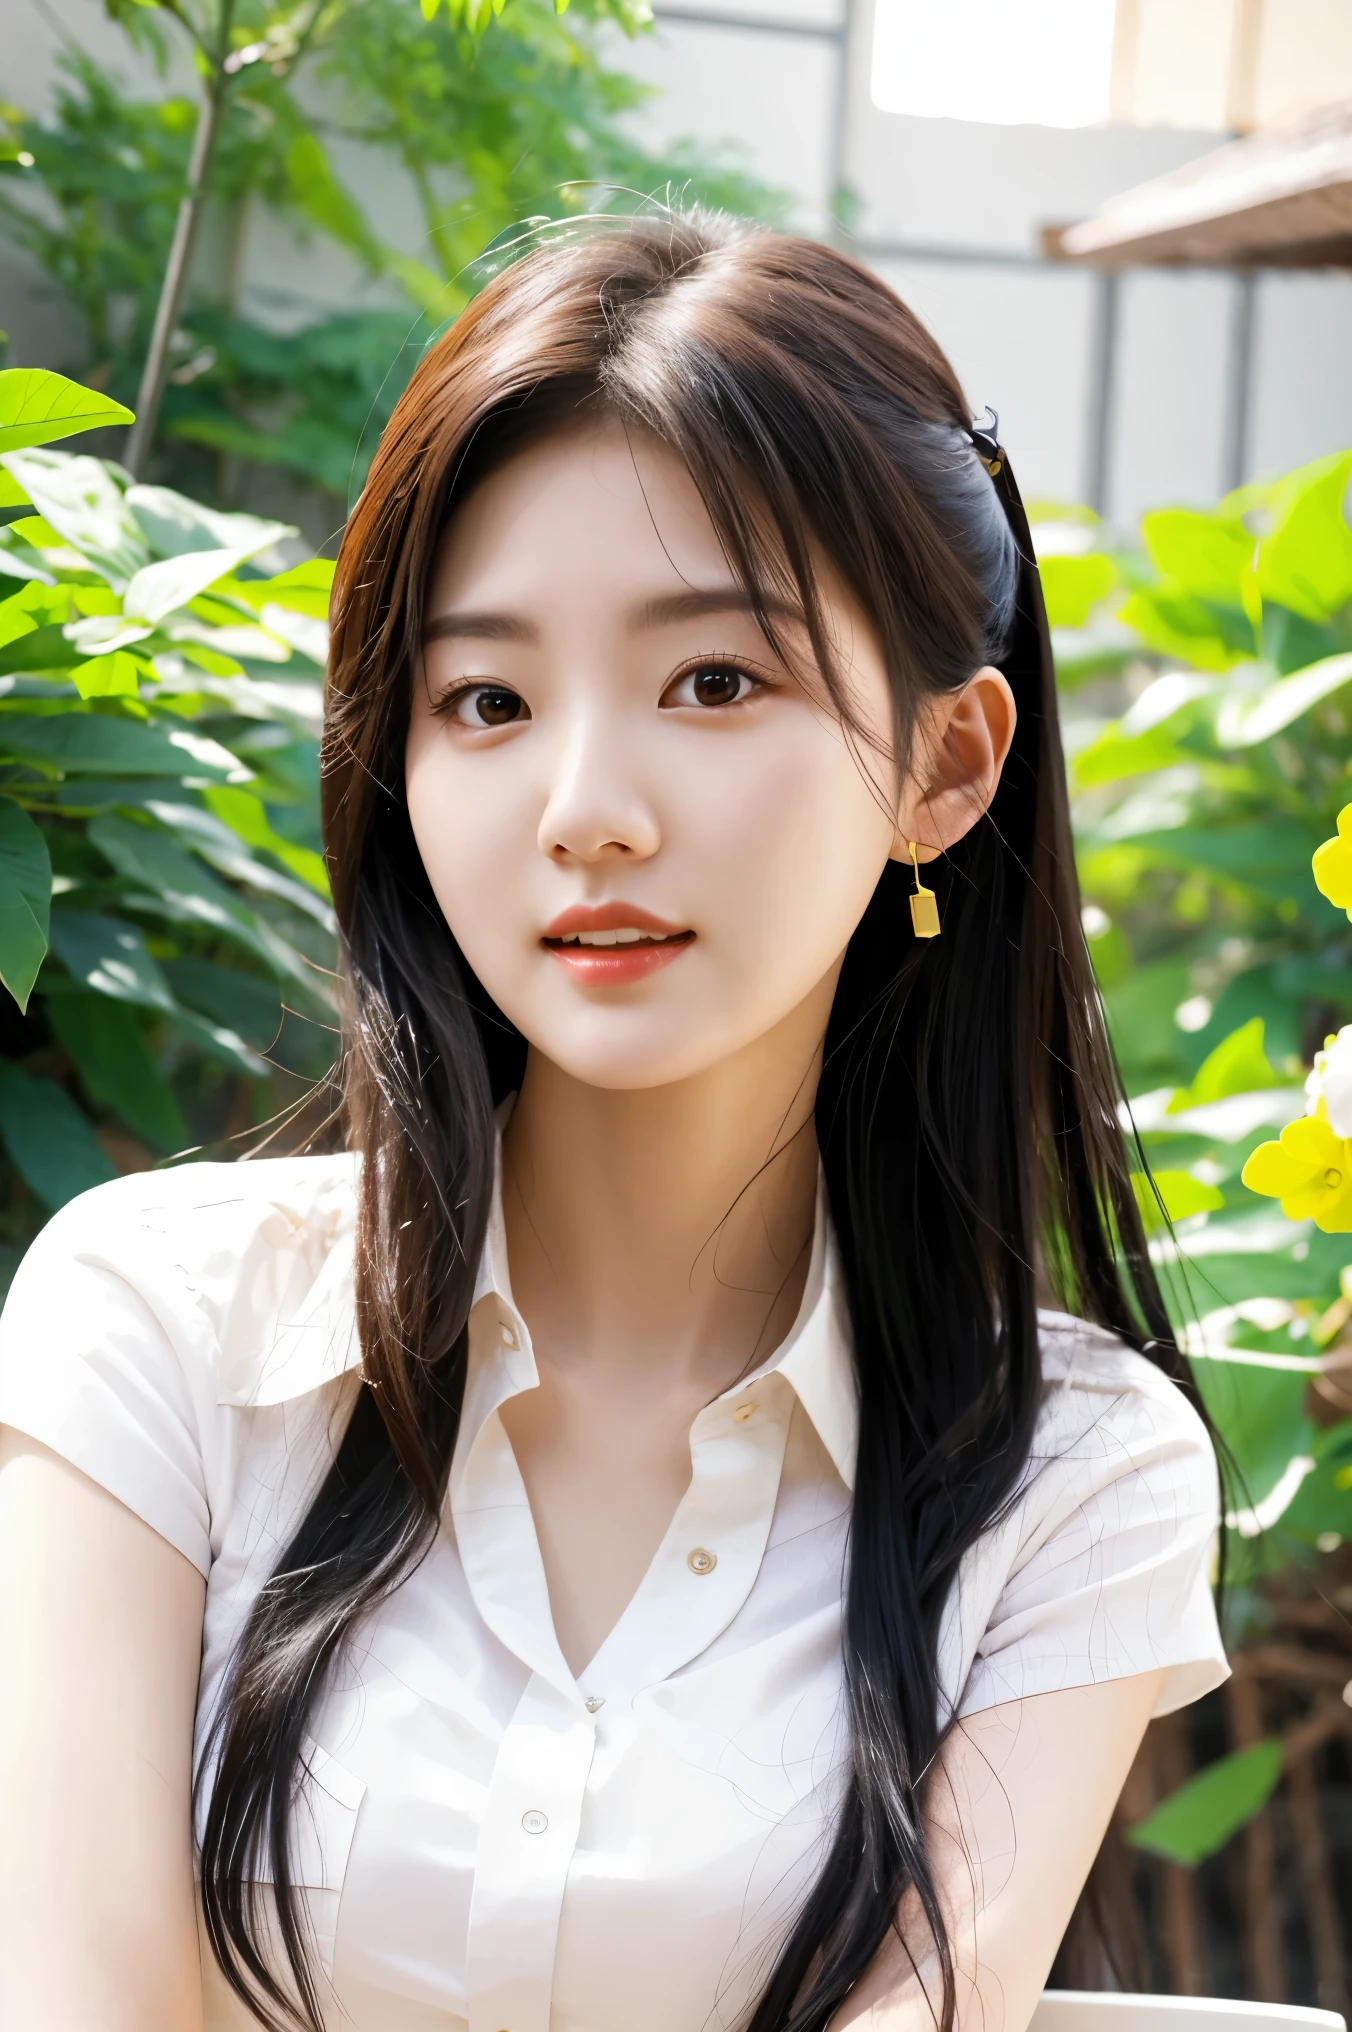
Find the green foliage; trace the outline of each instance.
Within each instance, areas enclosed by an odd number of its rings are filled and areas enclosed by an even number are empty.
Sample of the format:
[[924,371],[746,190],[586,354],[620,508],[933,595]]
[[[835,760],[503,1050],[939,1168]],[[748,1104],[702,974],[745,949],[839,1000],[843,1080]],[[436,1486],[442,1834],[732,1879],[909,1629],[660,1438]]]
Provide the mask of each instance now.
[[25,1009],[49,942],[51,867],[46,843],[41,830],[22,807],[9,797],[0,797],[0,977],[22,1013]]
[[1132,1183],[1137,1203],[1148,1232],[1153,1232],[1166,1224],[1182,1221],[1197,1213],[1223,1207],[1224,1197],[1214,1186],[1201,1182],[1184,1170],[1160,1169],[1150,1173],[1132,1173]]
[[[272,546],[292,532],[279,524],[212,511],[160,487],[130,485],[120,469],[88,456],[28,447],[0,455],[0,482],[19,511],[0,532],[0,976],[10,993],[0,1063],[0,1133],[7,1170],[3,1240],[20,1245],[49,1211],[127,1162],[145,1163],[249,1123],[302,1094],[331,1061],[334,928],[318,840],[317,738],[328,566],[318,561],[281,571]],[[88,391],[46,376],[51,435],[67,429]]]
[[1282,1769],[1282,1747],[1276,1739],[1268,1739],[1213,1763],[1174,1792],[1148,1816],[1129,1830],[1126,1839],[1133,1845],[1177,1863],[1194,1866],[1216,1851],[1266,1803],[1277,1783]]
[[[1352,748],[1352,537],[1342,507],[1352,466],[1352,453],[1317,462],[1268,487],[1243,489],[1210,512],[1165,510],[1144,520],[1145,554],[1104,555],[1106,594],[1080,623],[1070,660],[1076,692],[1065,713],[1084,893],[1115,938],[1113,976],[1105,985],[1129,1088],[1189,1088],[1207,1054],[1254,1018],[1264,1021],[1272,1084],[1295,1077],[1327,1030],[1352,1015],[1352,944],[1315,887],[1310,857],[1335,829]],[[1088,682],[1120,681],[1123,641],[1132,649],[1127,709],[1101,718],[1080,706]],[[1050,567],[1092,564],[1090,557],[1048,559]]]
[[[1061,683],[1087,931],[1153,1188],[1143,1174],[1135,1181],[1152,1251],[1193,1356],[1198,1387],[1230,1453],[1228,1569],[1240,1625],[1255,1582],[1291,1562],[1309,1566],[1352,1535],[1352,1422],[1316,1423],[1309,1386],[1323,1350],[1352,1323],[1352,1238],[1284,1219],[1240,1182],[1250,1151],[1306,1109],[1300,1082],[1327,1033],[1352,1019],[1352,934],[1315,883],[1310,862],[1352,798],[1352,535],[1346,514],[1352,452],[1229,496],[1210,512],[1168,509],[1144,517],[1141,551],[1045,559]],[[1163,1802],[1128,1839],[1189,1866],[1215,1851],[1264,1804],[1281,1777],[1281,1745],[1268,1742],[1213,1764]],[[1342,848],[1327,847],[1321,861],[1325,888],[1342,898]]]
[[[484,248],[540,222],[631,205],[670,188],[742,211],[774,211],[774,201],[744,176],[679,150],[657,158],[626,139],[623,116],[641,104],[646,90],[602,61],[596,29],[608,21],[633,34],[651,20],[646,0],[575,0],[564,21],[553,0],[459,0],[421,11],[404,0],[338,0],[298,11],[248,0],[235,13],[223,116],[209,176],[206,226],[174,341],[160,437],[159,474],[184,491],[243,498],[252,469],[271,466],[343,500],[356,496],[382,426],[426,343],[487,279]],[[44,120],[12,110],[0,124],[0,227],[33,255],[77,310],[83,330],[66,363],[115,398],[134,400],[191,147],[196,106],[181,95],[136,99],[76,47],[66,51],[52,115]],[[313,306],[274,289],[266,302],[244,296],[248,236],[265,212],[302,238],[335,244],[351,268],[354,308],[316,320]],[[374,150],[418,226],[417,246],[388,244],[340,165],[369,159]],[[163,9],[134,5],[115,10],[136,39],[163,38]]]
[[86,431],[92,428],[131,422],[131,412],[91,389],[82,388],[59,375],[40,369],[11,369],[0,372],[0,452],[12,451]]
[[1174,1114],[1240,1093],[1278,1086],[1278,1079],[1264,1051],[1264,1020],[1256,1016],[1243,1024],[1218,1044],[1202,1063],[1190,1084],[1174,1093],[1167,1105],[1167,1113]]

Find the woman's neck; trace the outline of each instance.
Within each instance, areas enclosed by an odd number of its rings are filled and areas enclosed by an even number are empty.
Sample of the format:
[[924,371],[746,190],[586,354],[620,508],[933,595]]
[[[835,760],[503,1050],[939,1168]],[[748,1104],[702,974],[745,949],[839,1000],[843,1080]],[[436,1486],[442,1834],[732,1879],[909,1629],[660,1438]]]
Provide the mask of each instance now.
[[609,1367],[636,1363],[719,1390],[768,1355],[789,1330],[799,1306],[811,1251],[818,1161],[812,1111],[821,1059],[821,1017],[804,1010],[767,1036],[689,1080],[638,1091],[602,1089],[582,1083],[533,1050],[504,1142],[504,1209],[513,1292],[539,1349],[552,1361]]

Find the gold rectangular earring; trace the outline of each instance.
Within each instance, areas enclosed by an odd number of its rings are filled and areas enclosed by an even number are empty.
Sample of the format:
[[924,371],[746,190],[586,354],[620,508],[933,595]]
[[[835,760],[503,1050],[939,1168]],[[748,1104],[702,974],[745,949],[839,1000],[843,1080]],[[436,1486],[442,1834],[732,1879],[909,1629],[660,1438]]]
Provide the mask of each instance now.
[[917,842],[908,842],[915,876],[915,890],[909,899],[914,933],[917,938],[927,939],[940,936],[941,926],[935,893],[922,883],[919,868]]

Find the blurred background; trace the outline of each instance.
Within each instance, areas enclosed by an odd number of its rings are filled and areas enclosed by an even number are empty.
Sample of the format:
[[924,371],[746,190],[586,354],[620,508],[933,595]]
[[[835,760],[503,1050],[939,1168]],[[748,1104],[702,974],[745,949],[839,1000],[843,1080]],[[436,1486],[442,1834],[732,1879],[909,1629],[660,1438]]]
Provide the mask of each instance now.
[[332,1134],[334,924],[319,846],[317,756],[330,558],[384,422],[420,353],[540,221],[694,199],[832,241],[892,282],[951,352],[975,412],[994,409],[1029,505],[1054,637],[1086,931],[1121,1063],[1150,1251],[1229,1459],[1223,1556],[1232,1681],[1196,1708],[1152,1726],[1055,1975],[1060,1984],[1288,2000],[1349,2012],[1352,1918],[1352,373],[1352,0],[658,0],[299,0],[10,0],[0,114],[0,1266],[2,1282],[51,1210],[115,1172]]
[[[671,185],[849,245],[908,297],[952,354],[975,408],[993,405],[1016,452],[1025,493],[1085,501],[1125,524],[1164,499],[1201,503],[1253,476],[1284,470],[1352,439],[1352,288],[1340,273],[1134,268],[1115,281],[1047,256],[1045,231],[1092,215],[1108,198],[1209,154],[1228,134],[1276,124],[1352,91],[1352,11],[1343,0],[732,0],[660,0],[650,26],[598,0],[562,15],[512,4],[482,42],[441,12],[425,23],[415,0],[360,0],[326,26],[318,6],[271,12],[274,41],[235,70],[171,375],[169,435],[220,451],[215,486],[255,495],[239,464],[266,464],[335,494],[346,492],[345,438],[397,391],[399,341],[454,311],[467,264],[504,226],[562,208],[560,185],[593,178],[644,193]],[[124,1],[111,21],[94,0],[15,0],[7,24],[3,92],[12,147],[0,250],[0,295],[14,363],[59,364],[133,393],[175,194],[191,142],[196,84],[190,39],[164,9]],[[268,405],[291,425],[267,459]],[[312,531],[323,509],[292,504]],[[211,470],[180,455],[185,475]]]

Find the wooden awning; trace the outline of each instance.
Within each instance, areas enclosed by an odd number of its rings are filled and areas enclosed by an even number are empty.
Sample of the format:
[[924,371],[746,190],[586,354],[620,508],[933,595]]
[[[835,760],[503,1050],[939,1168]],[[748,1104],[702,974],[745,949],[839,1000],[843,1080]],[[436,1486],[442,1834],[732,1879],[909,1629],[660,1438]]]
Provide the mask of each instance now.
[[1249,135],[1108,201],[1093,218],[1073,226],[1046,229],[1043,246],[1049,257],[1104,268],[1165,264],[1235,267],[1352,267],[1352,102],[1307,114],[1296,122]]

